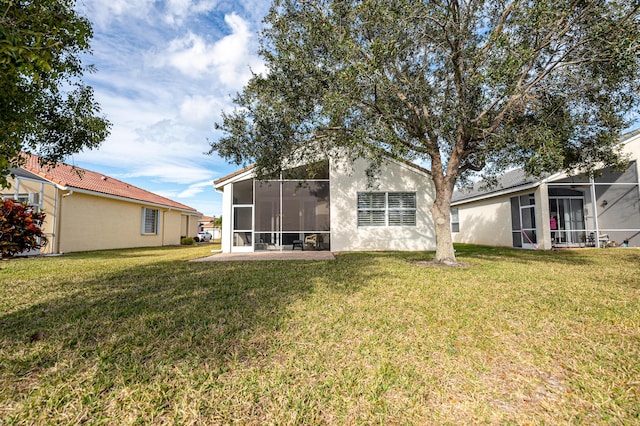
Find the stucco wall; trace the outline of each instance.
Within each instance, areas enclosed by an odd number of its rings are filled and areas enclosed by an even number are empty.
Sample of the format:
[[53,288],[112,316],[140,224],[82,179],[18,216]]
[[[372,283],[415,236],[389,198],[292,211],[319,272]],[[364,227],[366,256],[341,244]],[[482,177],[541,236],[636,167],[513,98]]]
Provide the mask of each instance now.
[[76,192],[69,196],[63,196],[60,203],[60,215],[59,248],[60,252],[82,251],[131,247],[155,246],[179,244],[181,213],[177,211],[166,212],[160,209],[158,235],[145,235],[141,234],[142,226],[142,205],[134,203],[111,199]]
[[454,242],[509,247],[513,245],[511,226],[510,196],[505,196],[456,206],[458,209],[460,231],[452,234]]
[[[412,168],[393,162],[385,162],[377,175],[373,187],[369,186],[365,173],[368,163],[361,159],[352,164],[341,162],[332,162],[330,171],[331,193],[331,251],[380,250],[435,250],[435,233],[432,218],[429,210],[433,202],[434,194],[433,184],[430,178]],[[357,192],[416,192],[417,210],[417,227],[357,227]]]
[[142,204],[87,194],[78,191],[72,192],[58,189],[51,183],[20,178],[10,181],[13,187],[2,191],[2,195],[14,196],[17,188],[18,194],[41,193],[41,207],[46,214],[43,230],[50,242],[40,251],[45,254],[132,247],[178,245],[186,227],[189,236],[197,235],[198,217],[180,211],[152,206],[147,207],[159,210],[160,216],[157,235],[142,235]]
[[223,212],[221,243],[221,250],[224,252],[231,252],[231,245],[232,241],[231,237],[232,233],[231,227],[231,223],[233,219],[232,202],[232,187],[230,184],[223,187]]

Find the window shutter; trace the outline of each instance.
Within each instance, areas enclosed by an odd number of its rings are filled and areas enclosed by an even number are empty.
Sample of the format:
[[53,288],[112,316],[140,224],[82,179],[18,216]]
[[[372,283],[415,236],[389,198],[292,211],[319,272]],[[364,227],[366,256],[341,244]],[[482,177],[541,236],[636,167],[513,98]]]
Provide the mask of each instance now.
[[157,226],[158,210],[154,209],[150,209],[144,208],[143,232],[145,234],[153,234],[157,233]]
[[403,192],[398,193],[388,193],[389,201],[389,209],[397,209],[401,208],[408,209],[416,209],[416,200],[415,193]]

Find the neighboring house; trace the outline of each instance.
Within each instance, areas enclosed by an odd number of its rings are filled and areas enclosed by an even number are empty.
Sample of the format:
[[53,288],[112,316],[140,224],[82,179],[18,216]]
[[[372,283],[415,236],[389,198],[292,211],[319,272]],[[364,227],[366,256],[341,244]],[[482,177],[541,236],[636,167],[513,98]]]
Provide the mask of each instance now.
[[2,190],[2,197],[25,201],[45,211],[46,218],[43,228],[49,242],[41,251],[46,254],[133,247],[179,245],[182,236],[196,236],[200,213],[195,209],[105,175],[59,163],[50,168],[40,166],[38,156],[28,156],[24,167],[12,170],[16,178],[10,178],[11,188]]
[[435,195],[432,181],[428,173],[416,165],[388,159],[381,164],[377,177],[369,181],[366,172],[369,163],[361,158],[352,163],[332,159],[306,167],[298,167],[283,172],[281,179],[268,181],[255,180],[253,167],[245,168],[215,181],[214,186],[223,196],[222,251],[228,252],[305,249],[340,251],[367,250],[435,250],[435,232],[430,210]]
[[638,163],[640,159],[640,129],[622,136],[621,141],[624,152],[630,155],[631,160],[624,172],[604,168],[592,179],[582,174],[570,175],[558,173],[539,180],[525,175],[522,169],[510,171],[499,177],[497,185],[487,188],[480,183],[471,188],[454,193],[452,205],[452,227],[454,242],[474,243],[486,245],[541,249],[549,249],[555,247],[601,247],[616,244],[640,248],[640,171]]
[[214,240],[219,240],[221,237],[221,228],[214,226],[215,217],[207,216],[202,216],[199,221],[198,232],[209,232]]

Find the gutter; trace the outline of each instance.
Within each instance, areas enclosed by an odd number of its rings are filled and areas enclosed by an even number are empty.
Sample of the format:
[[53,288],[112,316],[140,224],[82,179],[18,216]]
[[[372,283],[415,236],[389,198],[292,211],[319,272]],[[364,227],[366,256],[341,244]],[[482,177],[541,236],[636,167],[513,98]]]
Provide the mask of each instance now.
[[536,188],[541,185],[542,182],[536,182],[516,187],[508,188],[498,191],[486,194],[482,194],[467,198],[464,198],[456,201],[452,201],[451,204],[452,207],[458,205],[474,202],[501,196],[522,191],[524,190]]

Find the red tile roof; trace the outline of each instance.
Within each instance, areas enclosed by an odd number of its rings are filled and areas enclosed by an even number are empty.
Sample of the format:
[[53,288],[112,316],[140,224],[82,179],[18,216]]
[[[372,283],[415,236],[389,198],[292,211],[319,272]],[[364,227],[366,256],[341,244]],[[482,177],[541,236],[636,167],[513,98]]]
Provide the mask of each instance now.
[[77,167],[72,166],[62,163],[57,163],[51,166],[44,165],[40,165],[40,156],[25,154],[26,162],[22,168],[60,186],[80,189],[108,195],[120,197],[129,199],[193,212],[193,213],[200,214],[196,209],[129,184],[105,175]]

